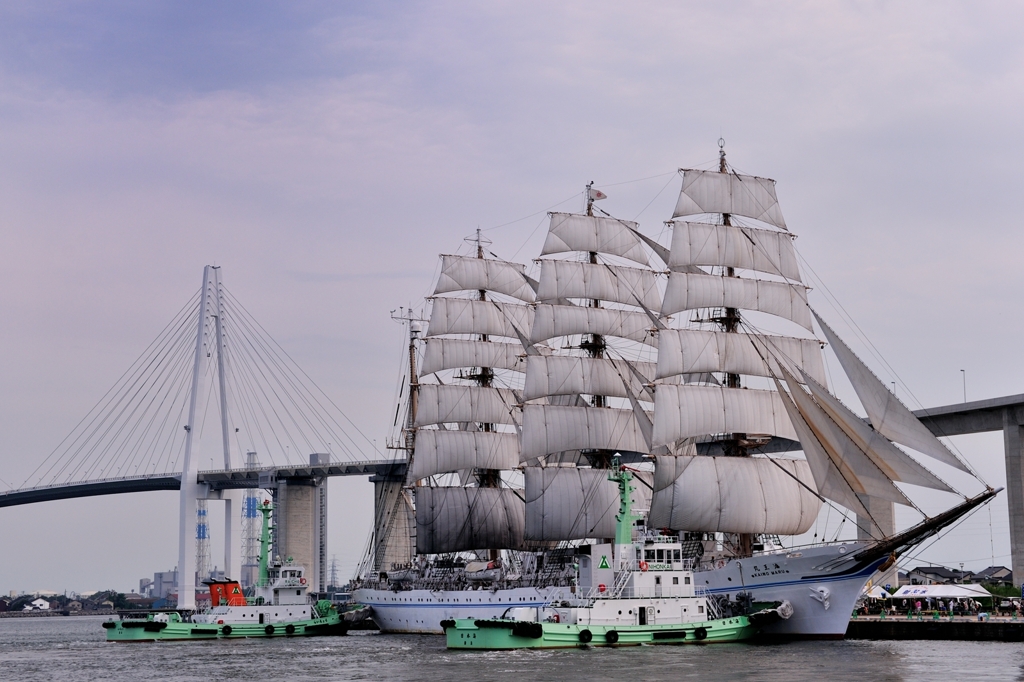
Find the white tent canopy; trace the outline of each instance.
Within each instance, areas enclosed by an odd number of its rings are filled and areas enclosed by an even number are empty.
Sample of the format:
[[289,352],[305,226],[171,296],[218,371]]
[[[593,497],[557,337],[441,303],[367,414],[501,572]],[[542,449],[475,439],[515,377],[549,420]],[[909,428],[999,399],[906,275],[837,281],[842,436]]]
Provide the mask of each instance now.
[[891,598],[929,598],[990,598],[994,596],[986,590],[983,586],[975,584],[956,584],[952,585],[909,585],[901,587]]
[[880,585],[875,585],[869,589],[865,589],[862,596],[874,599],[888,599],[891,595]]

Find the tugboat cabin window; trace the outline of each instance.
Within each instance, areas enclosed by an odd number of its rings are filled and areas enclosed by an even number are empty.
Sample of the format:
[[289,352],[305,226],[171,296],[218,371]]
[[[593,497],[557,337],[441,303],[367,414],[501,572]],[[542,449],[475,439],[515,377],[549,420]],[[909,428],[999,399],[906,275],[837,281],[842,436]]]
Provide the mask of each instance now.
[[681,550],[679,549],[674,549],[676,550],[672,550],[673,556],[673,561],[676,562],[680,562],[681,560]]
[[656,576],[655,579],[655,584],[657,585],[661,585],[661,576]]
[[651,562],[656,561],[655,550],[647,549],[645,552],[645,560]]
[[686,576],[684,579],[684,584],[690,584],[691,581],[689,576]]
[[659,549],[657,550],[656,551],[656,561],[660,563],[665,561],[664,552],[664,550],[663,549]]
[[673,585],[677,585],[679,584],[679,580],[678,576],[674,576],[672,579],[672,583]]

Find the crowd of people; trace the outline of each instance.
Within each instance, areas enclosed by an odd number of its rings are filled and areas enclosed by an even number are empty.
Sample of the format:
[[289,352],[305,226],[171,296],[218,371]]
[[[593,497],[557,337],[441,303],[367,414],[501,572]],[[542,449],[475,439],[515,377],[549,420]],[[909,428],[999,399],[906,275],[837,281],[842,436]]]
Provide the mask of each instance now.
[[861,606],[860,613],[864,615],[914,616],[931,615],[962,617],[971,617],[990,612],[994,615],[1022,618],[1021,601],[993,598],[993,607],[990,609],[977,600],[968,598],[958,599],[938,599],[927,597],[919,599],[898,598],[892,599],[870,599]]

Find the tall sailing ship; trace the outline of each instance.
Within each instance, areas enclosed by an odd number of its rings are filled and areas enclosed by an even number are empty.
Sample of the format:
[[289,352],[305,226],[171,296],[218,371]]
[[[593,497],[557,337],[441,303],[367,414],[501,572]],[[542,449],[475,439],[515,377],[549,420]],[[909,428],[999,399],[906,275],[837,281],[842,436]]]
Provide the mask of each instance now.
[[[584,213],[552,213],[535,280],[523,265],[488,254],[478,230],[473,256],[443,255],[427,326],[409,314],[408,406],[400,447],[409,455],[405,477],[380,477],[373,542],[353,599],[372,607],[372,617],[383,631],[441,633],[443,620],[498,617],[510,607],[543,606],[579,591],[577,565],[592,549],[615,538],[617,491],[607,472],[614,456],[635,468],[634,509],[644,511],[633,532],[638,540],[678,536],[685,556],[650,556],[652,566],[694,565],[696,585],[713,597],[759,603],[790,602],[794,615],[767,628],[768,635],[842,638],[855,601],[870,576],[891,568],[899,555],[986,502],[998,492],[989,487],[971,498],[957,492],[897,444],[971,475],[969,467],[919,421],[810,307],[790,232],[782,216],[773,180],[738,173],[728,167],[723,149],[717,170],[681,169],[682,185],[671,222],[670,248],[641,232],[638,223],[613,217],[593,205],[603,194],[588,185]],[[784,547],[780,537],[808,533],[826,503],[856,517],[859,540]],[[960,496],[950,509],[897,534],[892,504],[916,507],[897,482]],[[827,389],[823,349],[830,345],[868,415],[863,420]]]

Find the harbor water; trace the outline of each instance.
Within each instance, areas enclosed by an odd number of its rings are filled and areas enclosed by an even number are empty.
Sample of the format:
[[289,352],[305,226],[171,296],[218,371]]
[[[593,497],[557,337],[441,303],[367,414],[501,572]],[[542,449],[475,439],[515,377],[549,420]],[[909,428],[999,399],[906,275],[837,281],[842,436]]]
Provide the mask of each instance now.
[[1024,646],[1009,643],[934,641],[832,641],[700,646],[656,646],[621,649],[491,652],[446,651],[441,635],[384,635],[374,632],[358,632],[345,637],[120,644],[106,643],[100,617],[0,618],[0,679],[14,681],[173,680],[429,680],[642,680],[646,682],[690,680],[777,680],[781,681],[866,680],[1024,680]]

